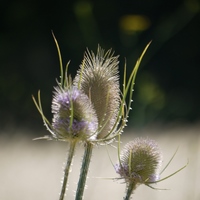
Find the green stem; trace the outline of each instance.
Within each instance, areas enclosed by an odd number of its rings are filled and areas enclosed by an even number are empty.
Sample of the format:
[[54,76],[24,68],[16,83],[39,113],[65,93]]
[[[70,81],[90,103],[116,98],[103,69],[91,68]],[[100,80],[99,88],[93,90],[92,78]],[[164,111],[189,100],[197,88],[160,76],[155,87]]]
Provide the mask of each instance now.
[[126,197],[125,195],[124,200],[129,200],[131,196],[132,195],[134,190],[136,189],[136,185],[135,182],[130,182],[127,186],[126,193]]
[[83,194],[85,187],[86,180],[89,167],[89,166],[91,159],[92,152],[93,148],[93,144],[92,144],[88,142],[89,143],[86,143],[85,147],[84,158],[83,156],[82,166],[81,168],[79,180],[76,193],[76,197],[75,200],[82,200],[83,196]]
[[64,170],[64,174],[62,187],[60,195],[59,200],[63,200],[64,198],[67,184],[69,172],[70,170],[70,168],[74,154],[75,151],[76,141],[72,141],[71,143],[70,141],[70,146],[67,162]]

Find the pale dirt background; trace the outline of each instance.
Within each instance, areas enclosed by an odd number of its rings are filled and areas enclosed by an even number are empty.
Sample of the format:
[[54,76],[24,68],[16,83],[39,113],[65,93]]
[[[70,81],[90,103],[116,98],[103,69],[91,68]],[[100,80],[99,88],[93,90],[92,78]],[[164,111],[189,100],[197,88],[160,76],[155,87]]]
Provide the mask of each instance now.
[[[61,185],[62,169],[64,165],[66,154],[68,149],[68,145],[62,142],[42,141],[32,141],[28,133],[32,130],[18,130],[13,128],[8,131],[4,130],[0,136],[0,200],[58,200],[58,196],[60,191]],[[154,190],[142,185],[138,187],[133,196],[133,200],[200,200],[200,124],[190,125],[178,125],[165,127],[161,126],[147,127],[140,131],[126,130],[122,137],[122,146],[128,141],[133,139],[139,136],[148,137],[157,141],[163,153],[163,167],[173,154],[178,146],[179,148],[178,153],[170,165],[163,174],[162,177],[167,176],[183,166],[189,161],[187,168],[170,178],[153,186],[155,187],[168,190]],[[111,163],[107,154],[106,147],[96,147],[93,154],[92,161],[90,168],[89,177],[87,181],[88,186],[85,192],[85,200],[122,200],[125,187],[122,181],[104,180],[96,177],[118,177]],[[73,169],[70,175],[70,182],[65,200],[73,200],[79,173],[79,169],[83,152],[83,148],[79,147],[73,162]],[[116,149],[110,147],[108,148],[112,162],[116,163],[117,157],[117,153]],[[48,134],[45,130],[37,135],[42,136]]]

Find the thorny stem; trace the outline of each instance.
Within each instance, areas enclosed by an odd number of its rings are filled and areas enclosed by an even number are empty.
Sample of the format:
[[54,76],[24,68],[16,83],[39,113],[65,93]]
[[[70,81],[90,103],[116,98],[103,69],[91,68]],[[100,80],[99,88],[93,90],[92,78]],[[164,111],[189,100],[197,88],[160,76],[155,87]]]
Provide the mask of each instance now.
[[70,143],[70,147],[67,161],[64,171],[64,175],[63,180],[62,187],[59,200],[63,200],[64,198],[67,184],[69,172],[70,170],[70,168],[74,154],[75,151],[76,141],[71,141]]
[[130,200],[130,198],[133,192],[136,188],[136,185],[134,181],[130,182],[127,186],[126,193],[126,197],[125,195],[124,200]]
[[76,193],[76,197],[75,200],[82,200],[83,196],[83,192],[84,192],[86,180],[89,167],[89,166],[91,159],[93,147],[93,144],[89,143],[88,141],[85,145],[85,150],[81,168],[79,180]]

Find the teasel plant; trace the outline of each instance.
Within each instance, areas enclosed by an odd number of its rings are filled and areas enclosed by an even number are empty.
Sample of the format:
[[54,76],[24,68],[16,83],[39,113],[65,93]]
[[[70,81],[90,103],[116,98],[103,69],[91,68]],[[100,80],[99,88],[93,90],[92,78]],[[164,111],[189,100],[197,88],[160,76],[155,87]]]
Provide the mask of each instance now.
[[[96,145],[104,145],[111,144],[115,139],[115,137],[121,134],[128,121],[129,112],[131,109],[131,105],[134,85],[137,72],[141,61],[150,43],[149,43],[144,50],[142,54],[136,63],[135,67],[133,68],[132,72],[127,81],[126,76],[126,65],[124,68],[124,73],[123,88],[122,93],[120,90],[118,72],[118,57],[114,57],[112,51],[108,50],[105,54],[104,50],[98,47],[97,52],[97,56],[92,52],[87,51],[84,57],[84,59],[76,76],[74,80],[75,85],[86,93],[90,98],[94,106],[97,115],[98,121],[97,139],[89,143],[85,148],[85,153],[82,164],[82,170],[80,174],[76,196],[76,200],[82,199],[84,188],[85,183],[87,175],[87,170],[89,169],[89,165],[93,146]],[[128,104],[125,103],[128,97]]]
[[[108,50],[105,54],[103,49],[101,49],[99,45],[96,55],[92,52],[87,51],[84,57],[84,59],[76,76],[74,80],[74,84],[88,95],[91,100],[97,115],[98,120],[98,124],[97,135],[96,140],[87,142],[85,148],[85,153],[83,159],[81,170],[80,177],[76,194],[76,200],[82,199],[84,189],[88,170],[92,152],[94,145],[104,145],[111,144],[114,140],[116,136],[122,133],[125,126],[127,122],[129,112],[131,108],[132,97],[136,74],[140,63],[144,54],[148,47],[148,45],[136,64],[127,82],[126,81],[126,65],[124,69],[124,75],[123,90],[121,93],[120,89],[118,71],[118,57],[114,56],[111,50]],[[126,103],[127,97],[129,94],[128,101],[128,106]]]
[[61,191],[59,200],[64,200],[71,165],[77,143],[82,143],[85,149],[78,183],[75,198],[77,200],[82,200],[93,149],[96,145],[107,145],[112,143],[122,132],[127,123],[132,100],[134,85],[137,72],[142,59],[150,44],[147,45],[135,65],[129,77],[127,79],[126,64],[124,67],[123,86],[121,92],[119,81],[118,56],[115,56],[111,49],[106,52],[99,46],[98,46],[96,55],[88,50],[86,52],[77,74],[73,80],[68,73],[69,62],[66,66],[65,72],[63,67],[61,54],[58,43],[54,35],[53,36],[58,52],[60,67],[60,81],[57,80],[57,85],[54,89],[54,93],[52,103],[52,111],[53,117],[51,123],[44,115],[42,107],[40,91],[38,93],[38,100],[33,95],[33,100],[43,120],[44,124],[51,135],[41,137],[35,139],[42,139],[62,141],[68,142],[70,144],[68,156],[65,168]]
[[122,179],[126,185],[124,200],[128,200],[131,199],[132,195],[136,189],[139,185],[143,184],[153,189],[164,190],[166,189],[161,189],[153,187],[152,185],[165,180],[169,178],[182,170],[186,167],[188,163],[173,173],[163,178],[160,178],[162,174],[169,165],[177,152],[178,148],[173,155],[164,168],[160,171],[161,166],[162,162],[162,154],[160,150],[156,141],[152,140],[148,138],[137,138],[132,141],[128,142],[123,148],[120,153],[120,143],[118,143],[118,156],[119,160],[118,164],[114,165],[116,173],[120,175],[120,178],[117,178],[117,180]]
[[51,135],[44,136],[36,139],[43,139],[61,141],[68,142],[70,146],[67,160],[66,165],[64,170],[64,174],[60,196],[59,200],[63,200],[65,195],[70,169],[75,151],[76,144],[80,142],[83,143],[96,139],[96,132],[98,124],[97,117],[92,104],[90,100],[87,95],[83,93],[80,89],[73,85],[71,76],[68,76],[68,69],[69,63],[67,64],[65,72],[64,72],[62,63],[62,59],[58,43],[54,35],[53,35],[58,52],[60,65],[60,82],[57,81],[58,86],[54,88],[54,94],[52,102],[52,110],[53,116],[52,123],[46,118],[43,112],[41,100],[40,91],[38,93],[38,102],[33,96],[33,100],[38,110],[42,117],[44,124]]

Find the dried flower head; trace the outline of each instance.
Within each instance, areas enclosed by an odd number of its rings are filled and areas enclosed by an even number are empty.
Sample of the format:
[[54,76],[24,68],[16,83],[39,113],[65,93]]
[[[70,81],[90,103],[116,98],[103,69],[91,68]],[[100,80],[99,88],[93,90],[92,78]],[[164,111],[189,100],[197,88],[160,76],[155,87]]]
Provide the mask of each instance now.
[[158,170],[161,164],[161,153],[156,142],[152,140],[148,139],[136,138],[136,139],[126,144],[122,151],[120,155],[120,162],[116,167],[116,172],[124,179],[127,184],[132,183],[136,186],[139,184],[146,184],[158,181],[159,179],[159,175]]
[[90,98],[96,112],[98,120],[98,133],[97,138],[99,139],[104,138],[112,133],[113,133],[117,130],[116,121],[119,113],[120,101],[120,88],[119,84],[118,63],[118,56],[113,56],[113,54],[110,50],[105,53],[101,47],[98,47],[96,56],[93,52],[86,51],[84,58],[77,75],[74,81],[74,85],[79,88]]

